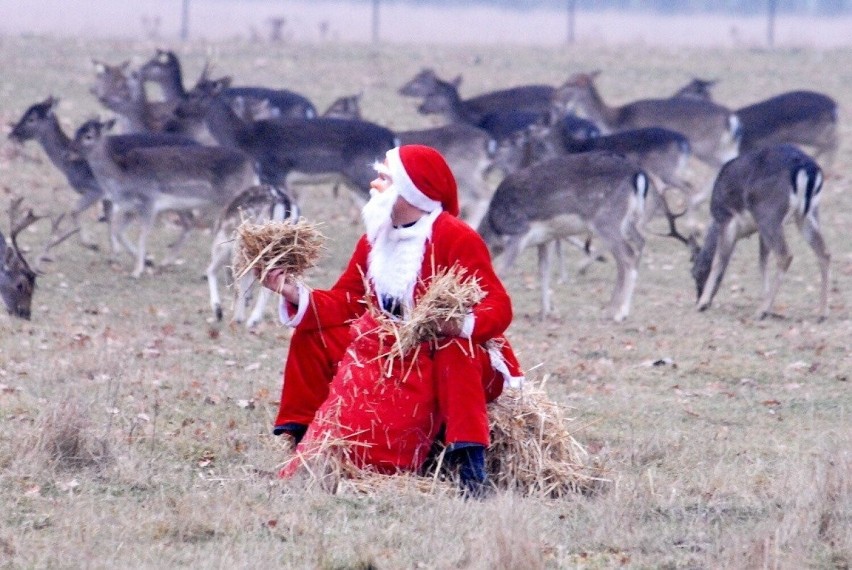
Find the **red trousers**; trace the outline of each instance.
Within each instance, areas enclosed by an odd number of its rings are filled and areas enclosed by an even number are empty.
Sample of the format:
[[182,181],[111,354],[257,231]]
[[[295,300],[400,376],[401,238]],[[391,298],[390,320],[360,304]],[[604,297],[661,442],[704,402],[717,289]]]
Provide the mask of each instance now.
[[[445,427],[445,442],[449,445],[462,442],[489,445],[490,441],[486,404],[499,396],[503,388],[503,377],[493,369],[486,350],[463,339],[453,339],[434,349],[432,356],[434,381],[437,388],[439,419]],[[328,396],[330,383],[351,339],[348,325],[313,330],[300,330],[297,326],[292,337],[285,367],[281,401],[275,425],[280,426],[287,423],[310,424],[317,410]]]

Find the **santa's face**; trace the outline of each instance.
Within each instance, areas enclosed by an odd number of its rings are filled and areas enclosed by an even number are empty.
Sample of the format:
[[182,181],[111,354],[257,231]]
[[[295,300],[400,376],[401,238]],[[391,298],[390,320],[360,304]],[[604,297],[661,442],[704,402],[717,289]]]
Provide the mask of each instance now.
[[372,242],[380,228],[391,223],[391,217],[399,197],[385,160],[385,164],[376,164],[377,176],[370,184],[370,199],[362,209],[362,218],[366,227],[368,237]]

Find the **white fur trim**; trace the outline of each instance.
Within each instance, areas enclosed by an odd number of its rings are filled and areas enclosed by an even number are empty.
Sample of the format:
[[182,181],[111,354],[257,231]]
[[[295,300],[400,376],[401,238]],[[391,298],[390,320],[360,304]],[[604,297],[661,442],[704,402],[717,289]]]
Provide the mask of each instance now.
[[492,367],[504,377],[504,386],[516,389],[520,389],[525,381],[525,376],[512,376],[504,359],[500,350],[496,347],[488,347],[488,354]]
[[289,310],[289,304],[284,297],[280,297],[279,306],[279,318],[282,324],[286,326],[295,327],[301,322],[307,310],[309,303],[309,290],[304,284],[297,284],[299,292],[299,300],[296,313],[291,318]]
[[426,212],[431,212],[441,207],[441,202],[432,199],[428,197],[416,187],[405,169],[401,160],[399,146],[386,152],[386,156],[391,178],[398,191],[398,194],[412,205]]
[[461,339],[462,338],[468,339],[472,336],[474,328],[475,322],[475,315],[472,313],[468,313],[465,317],[463,322],[461,331],[459,335]]

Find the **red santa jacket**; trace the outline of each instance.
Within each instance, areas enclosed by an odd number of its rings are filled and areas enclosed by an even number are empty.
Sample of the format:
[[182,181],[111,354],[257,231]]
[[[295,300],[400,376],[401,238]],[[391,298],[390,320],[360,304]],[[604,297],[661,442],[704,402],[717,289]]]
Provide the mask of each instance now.
[[[485,295],[482,301],[472,309],[474,324],[470,338],[476,345],[500,337],[508,327],[512,319],[511,299],[494,271],[488,250],[483,240],[469,225],[445,212],[441,212],[432,225],[431,235],[426,244],[419,280],[414,292],[415,305],[425,291],[432,277],[437,271],[447,269],[457,264],[467,269],[467,275],[476,277]],[[299,328],[316,329],[349,323],[365,311],[365,279],[371,247],[365,235],[358,242],[346,269],[336,283],[328,290],[311,291],[309,295],[310,304],[299,324]],[[513,376],[520,376],[516,361],[510,350],[503,350]]]

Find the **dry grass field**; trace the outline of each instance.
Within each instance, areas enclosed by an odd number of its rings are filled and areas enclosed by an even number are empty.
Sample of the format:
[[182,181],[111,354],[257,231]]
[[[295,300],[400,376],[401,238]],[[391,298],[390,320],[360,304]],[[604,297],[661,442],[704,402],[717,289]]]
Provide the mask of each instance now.
[[[306,94],[322,109],[338,96],[362,90],[365,117],[399,130],[432,124],[395,90],[424,66],[434,66],[444,76],[464,73],[463,95],[526,82],[558,84],[574,71],[603,69],[599,87],[613,104],[670,93],[694,76],[718,78],[717,100],[734,108],[792,88],[826,91],[841,104],[841,151],[825,185],[821,216],[832,259],[830,319],[816,323],[817,262],[791,227],[789,233],[795,257],[777,302],[784,319],[754,320],[759,297],[756,238],[741,242],[713,308],[697,314],[687,250],[674,241],[648,235],[631,316],[620,326],[601,317],[614,277],[614,263],[601,263],[553,288],[558,315],[541,324],[533,252],[525,252],[523,266],[506,280],[517,311],[510,335],[532,382],[543,382],[550,397],[567,406],[576,437],[605,468],[609,482],[597,494],[552,500],[501,494],[480,503],[393,486],[368,494],[307,491],[268,476],[284,458],[284,449],[270,434],[289,335],[270,319],[253,332],[212,322],[203,275],[211,236],[196,232],[177,266],[152,268],[138,281],[129,278],[130,260],[116,267],[72,239],[61,246],[39,281],[30,322],[0,314],[0,562],[11,568],[217,567],[344,568],[850,568],[852,555],[852,244],[847,233],[852,222],[852,51],[669,50],[658,48],[417,47],[413,46],[212,44],[192,43],[179,49],[191,80],[209,56],[218,73],[233,75],[236,83],[286,87]],[[157,46],[151,43],[2,37],[0,41],[0,121],[16,121],[29,105],[52,94],[62,98],[58,112],[68,132],[101,109],[88,91],[94,73],[89,60],[147,59]],[[19,151],[4,140],[0,149],[0,209],[5,210],[13,194],[23,194],[39,213],[59,214],[75,199],[40,147],[31,143]],[[348,256],[360,229],[347,196],[334,198],[330,187],[316,186],[303,197],[305,216],[322,222],[331,241],[327,257],[310,279],[317,287],[331,284]],[[166,222],[150,247],[156,261],[178,232]],[[48,230],[42,222],[20,237],[36,253]],[[106,229],[89,216],[88,227],[107,250]],[[706,180],[706,170],[696,166],[696,180]]]

